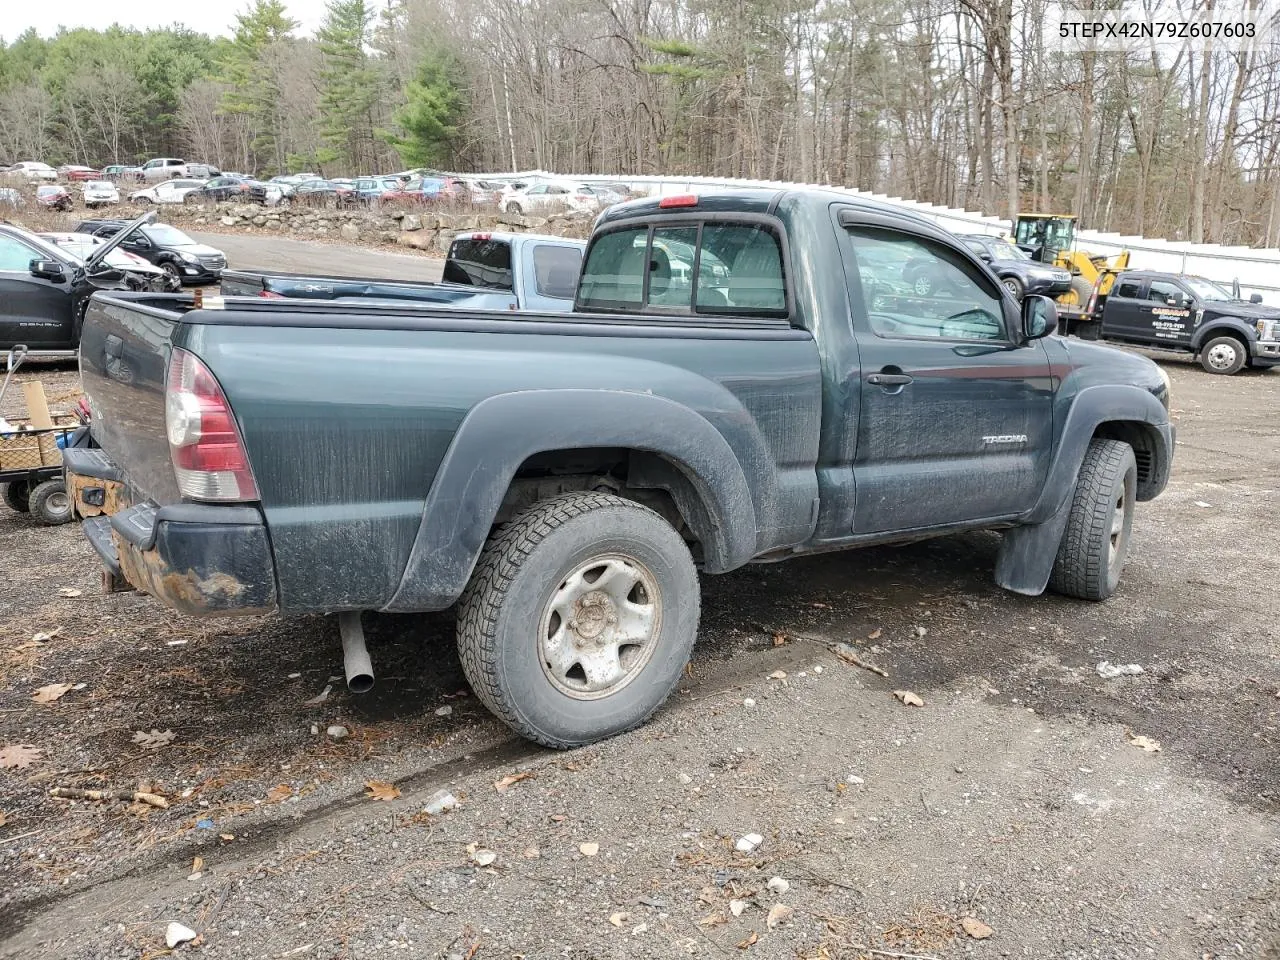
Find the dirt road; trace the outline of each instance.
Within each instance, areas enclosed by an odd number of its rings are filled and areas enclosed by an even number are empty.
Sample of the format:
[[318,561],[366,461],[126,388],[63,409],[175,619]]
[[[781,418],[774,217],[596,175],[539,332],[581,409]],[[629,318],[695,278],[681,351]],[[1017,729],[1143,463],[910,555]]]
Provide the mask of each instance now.
[[381,249],[241,234],[200,233],[188,231],[198,242],[208,244],[224,251],[232,268],[254,268],[344,276],[357,276],[425,281],[439,281],[444,261],[424,256],[387,252]]
[[[1280,498],[1280,372],[1211,378],[1189,363],[1170,362],[1179,454],[1168,493],[1138,509],[1132,555],[1119,595],[1105,604],[1011,596],[990,583],[997,536],[985,534],[801,560],[704,579],[704,619],[689,681],[649,726],[603,745],[556,755],[513,740],[465,690],[448,615],[369,619],[379,686],[362,698],[342,689],[336,627],[322,618],[205,622],[172,615],[137,594],[98,596],[96,563],[75,528],[36,529],[22,516],[0,511],[0,746],[25,744],[42,751],[28,767],[0,771],[0,957],[157,957],[171,921],[201,934],[175,952],[214,957],[789,957],[1280,958],[1280,560],[1273,529]],[[52,787],[150,790],[170,806],[51,798]],[[828,646],[845,640],[889,678],[843,663]],[[456,810],[430,815],[423,808],[441,788],[458,798]],[[1101,662],[1141,664],[1141,675],[1102,679]],[[50,684],[74,685],[51,703],[32,698]],[[908,708],[892,691],[914,691],[925,705]],[[747,853],[734,846],[752,832],[762,841]]]

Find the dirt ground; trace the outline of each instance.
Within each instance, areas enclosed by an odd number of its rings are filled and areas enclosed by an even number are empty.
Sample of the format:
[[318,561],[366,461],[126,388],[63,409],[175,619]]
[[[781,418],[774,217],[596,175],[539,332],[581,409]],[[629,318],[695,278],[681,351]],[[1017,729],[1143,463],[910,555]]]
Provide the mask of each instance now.
[[[28,766],[0,771],[0,957],[129,958],[166,956],[165,929],[177,921],[199,935],[173,953],[213,957],[668,958],[683,956],[797,957],[1280,958],[1280,557],[1273,528],[1280,499],[1280,371],[1213,378],[1188,362],[1168,361],[1180,445],[1169,491],[1138,509],[1131,557],[1119,595],[1105,604],[1007,595],[991,583],[997,535],[969,535],[900,548],[827,555],[704,578],[704,621],[688,682],[647,727],[606,743],[561,755],[514,740],[468,693],[454,650],[450,615],[366,618],[379,685],[361,698],[344,691],[336,626],[323,618],[196,621],[171,613],[138,594],[99,595],[96,560],[74,526],[46,530],[0,506],[0,749],[26,744],[38,751]],[[54,788],[147,791],[169,804],[55,798]],[[842,662],[829,647],[844,640],[889,677]],[[74,368],[44,369],[45,380],[74,395]],[[1142,675],[1101,679],[1101,662],[1142,665]],[[433,815],[423,809],[442,788],[457,797],[456,809]],[[32,699],[53,683],[72,686],[50,703]],[[925,705],[906,707],[892,691],[914,691]],[[734,845],[751,832],[763,841],[748,853]]]

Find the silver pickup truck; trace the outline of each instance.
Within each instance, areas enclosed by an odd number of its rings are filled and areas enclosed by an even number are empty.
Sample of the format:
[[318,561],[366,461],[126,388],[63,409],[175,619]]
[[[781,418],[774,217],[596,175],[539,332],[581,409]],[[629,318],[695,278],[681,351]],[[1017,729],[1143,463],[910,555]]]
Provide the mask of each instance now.
[[264,271],[224,270],[220,281],[223,296],[244,296],[338,301],[389,302],[416,302],[437,307],[464,307],[468,309],[525,309],[541,312],[568,312],[572,309],[585,241],[530,234],[474,232],[460,234],[452,241],[440,283],[432,283],[360,278],[311,276]]

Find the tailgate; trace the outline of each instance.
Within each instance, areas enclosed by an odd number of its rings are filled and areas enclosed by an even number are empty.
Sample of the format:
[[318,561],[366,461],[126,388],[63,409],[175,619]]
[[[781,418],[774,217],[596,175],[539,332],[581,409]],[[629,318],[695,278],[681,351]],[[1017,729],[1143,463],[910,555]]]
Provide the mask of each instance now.
[[266,287],[265,278],[262,274],[230,270],[223,270],[220,277],[220,293],[224,296],[259,296]]
[[94,296],[86,313],[80,344],[80,363],[83,388],[91,406],[93,439],[108,453],[123,476],[132,502],[148,500],[161,505],[180,502],[166,434],[164,389],[171,335],[182,321],[176,297],[118,296]]

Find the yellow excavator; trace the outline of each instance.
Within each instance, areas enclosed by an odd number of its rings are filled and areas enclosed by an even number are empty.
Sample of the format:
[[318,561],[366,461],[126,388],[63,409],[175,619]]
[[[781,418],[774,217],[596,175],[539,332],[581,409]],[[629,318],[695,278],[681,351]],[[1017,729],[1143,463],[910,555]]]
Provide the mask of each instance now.
[[1126,249],[1111,258],[1089,254],[1074,249],[1076,216],[1032,213],[1018,216],[1014,224],[1014,242],[1036,261],[1056,266],[1072,273],[1071,290],[1056,297],[1060,313],[1066,321],[1082,319],[1091,294],[1096,286],[1099,296],[1107,295],[1117,273],[1127,268],[1130,254]]

